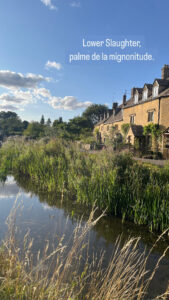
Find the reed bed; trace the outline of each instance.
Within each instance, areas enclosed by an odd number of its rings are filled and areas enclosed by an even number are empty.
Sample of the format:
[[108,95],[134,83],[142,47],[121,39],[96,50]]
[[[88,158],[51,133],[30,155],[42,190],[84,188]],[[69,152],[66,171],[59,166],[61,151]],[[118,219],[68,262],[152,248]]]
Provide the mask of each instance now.
[[[88,251],[89,245],[88,235],[93,227],[97,224],[104,213],[95,219],[95,210],[93,209],[87,222],[83,224],[80,220],[73,233],[71,240],[71,248],[66,244],[63,236],[59,239],[56,247],[52,251],[47,241],[41,254],[40,249],[35,257],[32,251],[33,241],[29,233],[25,235],[23,243],[23,249],[18,248],[15,223],[18,207],[16,202],[7,220],[8,228],[8,234],[6,240],[3,241],[0,254],[0,299],[7,300],[69,300],[137,300],[148,299],[148,288],[162,259],[168,250],[167,248],[156,264],[153,271],[149,272],[146,269],[148,259],[155,246],[155,244],[147,255],[145,250],[141,255],[138,246],[140,238],[132,238],[128,240],[122,245],[120,236],[117,240],[108,267],[103,267],[104,252],[97,256],[93,253],[92,260],[89,259]],[[169,288],[165,293],[155,298],[154,300],[166,300],[169,295]],[[162,236],[162,234],[157,241],[158,242]]]
[[105,151],[96,154],[84,153],[75,144],[66,142],[61,140],[54,139],[47,142],[43,141],[18,141],[6,142],[0,150],[0,177],[2,180],[9,174],[11,174],[31,179],[34,184],[38,187],[39,191],[44,191],[60,193],[62,196],[67,195],[79,202],[82,202],[91,207],[95,203],[102,210],[107,209],[108,213],[116,216],[120,216],[123,220],[129,220],[140,225],[147,225],[150,230],[162,232],[169,227],[169,166],[162,168],[147,165],[134,161],[130,155],[115,155],[111,152]]

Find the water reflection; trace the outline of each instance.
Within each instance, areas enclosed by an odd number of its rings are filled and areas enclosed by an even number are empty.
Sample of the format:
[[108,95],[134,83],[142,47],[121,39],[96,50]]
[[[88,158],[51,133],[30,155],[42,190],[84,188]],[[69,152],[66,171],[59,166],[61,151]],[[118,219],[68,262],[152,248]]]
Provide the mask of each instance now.
[[[16,198],[18,195],[18,202],[22,203],[23,208],[19,211],[19,215],[17,219],[18,232],[18,236],[21,242],[23,241],[23,237],[27,230],[29,228],[34,239],[33,251],[36,253],[39,249],[43,249],[46,238],[49,239],[52,243],[56,243],[63,234],[65,234],[65,240],[69,241],[79,219],[83,216],[83,223],[89,218],[90,209],[84,205],[76,203],[74,199],[70,199],[69,195],[65,195],[64,200],[61,201],[61,195],[40,192],[37,186],[28,179],[24,180],[20,178],[16,178],[17,184],[12,177],[9,177],[5,184],[0,184],[0,239],[4,238],[7,227],[5,221],[10,212]],[[115,240],[122,234],[122,242],[129,238],[129,236],[136,237],[141,236],[141,241],[139,245],[141,253],[145,247],[150,248],[157,238],[157,235],[148,232],[146,228],[135,226],[129,222],[122,223],[120,219],[108,216],[101,219],[94,229],[90,233],[90,251],[98,252],[102,249],[106,251],[104,263],[106,264],[111,256]],[[156,295],[163,292],[167,284],[169,277],[169,257],[166,257],[163,261],[150,287],[149,294],[149,299],[152,299]],[[168,244],[168,240],[163,240],[154,251],[149,259],[148,268],[152,269],[157,261],[162,252]]]

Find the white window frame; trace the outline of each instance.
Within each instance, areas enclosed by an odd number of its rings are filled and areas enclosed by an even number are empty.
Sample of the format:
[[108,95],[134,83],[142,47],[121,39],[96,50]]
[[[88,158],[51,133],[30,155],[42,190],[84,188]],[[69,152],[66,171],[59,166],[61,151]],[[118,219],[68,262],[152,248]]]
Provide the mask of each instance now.
[[135,119],[135,115],[130,115],[130,124],[134,124]]
[[[154,111],[148,111],[148,122],[154,122]],[[149,119],[150,113],[151,115],[152,113],[152,117],[150,121]]]
[[135,93],[134,98],[134,103],[137,104],[139,100],[139,94],[137,93]]
[[159,90],[159,86],[154,86],[153,89],[153,97],[154,97],[158,96]]
[[148,90],[147,89],[143,91],[143,95],[142,100],[146,100],[148,97]]

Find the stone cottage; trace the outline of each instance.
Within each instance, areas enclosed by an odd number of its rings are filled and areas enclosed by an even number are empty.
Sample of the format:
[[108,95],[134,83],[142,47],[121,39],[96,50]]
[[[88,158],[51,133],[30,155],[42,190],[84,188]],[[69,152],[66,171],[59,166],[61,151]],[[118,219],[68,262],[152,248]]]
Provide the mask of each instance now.
[[125,94],[123,98],[122,104],[118,105],[118,103],[113,103],[112,109],[108,111],[108,115],[100,116],[100,120],[95,126],[99,133],[102,144],[110,135],[112,128],[115,128],[119,133],[123,134],[122,129],[122,124],[129,124],[128,131],[125,136],[126,142],[134,145],[136,138],[141,142],[146,138],[143,134],[143,127],[151,123],[158,124],[160,128],[162,133],[160,150],[165,157],[169,157],[169,65],[165,65],[162,69],[162,73],[161,78],[155,78],[154,83],[145,83],[143,87],[135,87],[131,89],[131,96],[128,100]]

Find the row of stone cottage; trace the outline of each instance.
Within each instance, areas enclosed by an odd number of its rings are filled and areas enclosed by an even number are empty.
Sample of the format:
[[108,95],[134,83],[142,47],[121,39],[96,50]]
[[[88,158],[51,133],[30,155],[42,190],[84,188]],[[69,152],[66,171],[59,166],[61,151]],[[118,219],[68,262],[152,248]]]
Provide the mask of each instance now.
[[162,141],[160,150],[164,156],[168,156],[169,152],[169,65],[165,65],[162,69],[162,74],[161,78],[156,78],[152,84],[146,83],[144,84],[143,88],[139,88],[135,87],[131,89],[131,97],[127,100],[126,94],[123,97],[123,101],[121,105],[118,105],[118,103],[113,103],[112,109],[109,109],[107,114],[104,114],[104,116],[100,116],[100,121],[94,127],[98,129],[102,143],[104,143],[106,138],[110,135],[111,129],[113,126],[117,131],[122,134],[121,128],[122,124],[130,124],[130,126],[126,136],[126,142],[134,145],[136,139],[140,140],[144,138],[143,131],[143,127],[151,123],[160,125],[162,132]]

